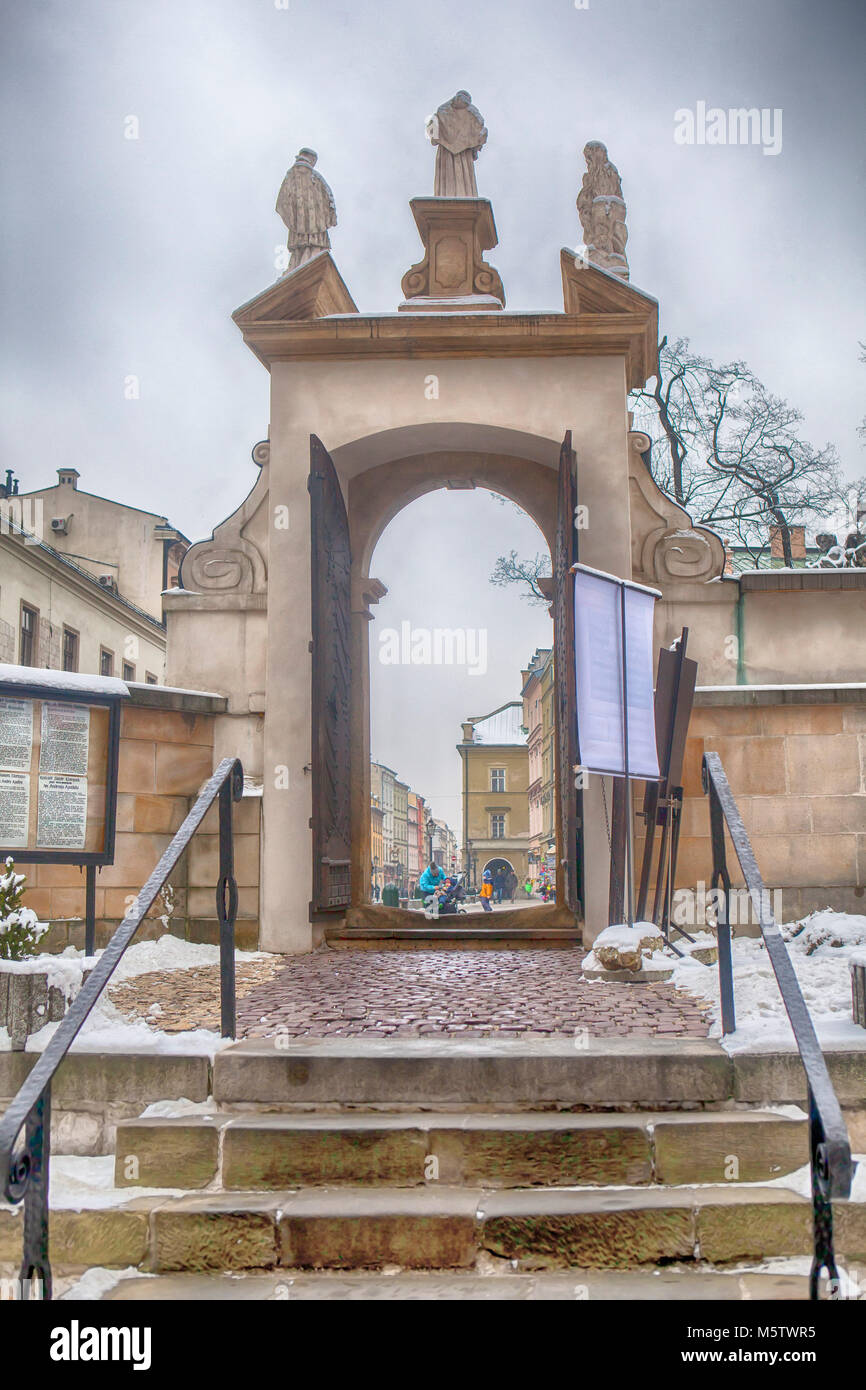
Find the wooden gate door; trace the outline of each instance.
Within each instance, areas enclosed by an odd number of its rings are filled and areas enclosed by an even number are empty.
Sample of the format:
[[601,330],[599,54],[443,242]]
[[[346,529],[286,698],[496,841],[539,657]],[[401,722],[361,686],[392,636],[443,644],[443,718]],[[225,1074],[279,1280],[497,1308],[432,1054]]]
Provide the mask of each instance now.
[[558,850],[565,905],[576,914],[580,912],[583,893],[582,816],[583,791],[576,790],[574,770],[577,759],[576,699],[574,653],[574,584],[570,569],[578,560],[576,532],[577,474],[571,431],[566,431],[560,452],[557,520],[553,564],[554,664],[556,715],[556,773],[558,800]]
[[351,610],[351,559],[348,519],[339,480],[331,457],[317,437],[311,435],[311,458],[308,485],[311,501],[312,655],[312,791],[313,915],[345,911],[350,901],[351,830],[350,826]]

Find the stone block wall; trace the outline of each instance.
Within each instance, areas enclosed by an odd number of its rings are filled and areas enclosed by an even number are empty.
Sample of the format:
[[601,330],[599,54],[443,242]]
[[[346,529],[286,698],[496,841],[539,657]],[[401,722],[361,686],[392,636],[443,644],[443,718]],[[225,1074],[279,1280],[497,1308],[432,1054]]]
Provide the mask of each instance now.
[[[214,728],[227,703],[222,697],[155,686],[130,686],[131,698],[122,708],[119,755],[115,863],[96,872],[96,942],[103,947],[121,920],[184,819],[215,765]],[[218,942],[215,892],[218,876],[218,806],[211,807],[162,894],[139,929],[136,939],[157,938],[167,931],[193,941]],[[69,945],[84,947],[85,872],[72,865],[21,864],[27,879],[25,902],[51,927],[40,948],[57,953]],[[259,867],[261,795],[246,796],[234,806],[235,874],[240,892],[235,940],[241,949],[256,949],[258,942]]]
[[[704,751],[718,752],[748,833],[766,887],[781,890],[782,920],[791,921],[822,907],[866,915],[866,685],[782,687],[720,687],[698,690],[691,721],[683,774],[684,802],[676,887],[695,889],[702,880],[709,890],[712,866],[708,798],[702,792],[701,769]],[[744,883],[736,857],[728,839],[728,866],[734,886]],[[640,864],[642,821],[637,820],[636,863]]]

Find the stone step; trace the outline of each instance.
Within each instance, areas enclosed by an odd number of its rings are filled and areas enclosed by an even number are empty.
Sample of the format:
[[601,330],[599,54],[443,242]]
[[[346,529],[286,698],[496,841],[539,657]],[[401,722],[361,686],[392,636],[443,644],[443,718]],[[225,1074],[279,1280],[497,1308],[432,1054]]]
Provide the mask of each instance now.
[[594,1039],[582,1028],[574,1036],[532,1040],[435,1038],[404,1039],[348,1038],[315,1040],[275,1038],[245,1040],[221,1050],[214,1058],[213,1096],[220,1104],[315,1105],[327,1104],[440,1106],[458,1104],[506,1108],[530,1105],[593,1106],[722,1101],[732,1097],[732,1060],[715,1041],[696,1039]]
[[582,1301],[651,1301],[804,1300],[809,1296],[807,1275],[720,1271],[711,1267],[694,1268],[665,1266],[646,1270],[607,1272],[573,1269],[565,1273],[536,1272],[532,1274],[431,1272],[427,1273],[300,1273],[293,1271],[263,1274],[188,1274],[129,1277],[121,1280],[103,1296],[103,1301],[352,1301]]
[[[224,1193],[142,1197],[122,1206],[51,1213],[50,1254],[57,1266],[128,1268],[157,1273],[264,1270],[279,1268],[361,1270],[397,1266],[414,1270],[471,1269],[484,1254],[517,1262],[518,1273],[540,1268],[626,1269],[677,1261],[727,1264],[810,1255],[812,1248],[812,1204],[792,1191],[776,1186],[733,1187],[710,1185],[686,1188],[512,1189],[495,1192],[456,1187],[309,1189],[277,1193]],[[850,1261],[866,1260],[866,1203],[835,1203],[836,1253]],[[13,1264],[21,1258],[21,1214],[0,1210],[0,1260]]]
[[219,1188],[243,1191],[340,1184],[405,1187],[437,1182],[497,1187],[681,1184],[724,1181],[761,1182],[792,1172],[808,1161],[807,1121],[759,1110],[625,1115],[542,1113],[505,1114],[361,1113],[193,1115],[181,1118],[150,1118],[122,1123],[117,1130],[115,1180],[117,1187]]
[[[218,1051],[213,1062],[213,1096],[218,1105],[316,1106],[320,1105],[446,1107],[457,1105],[505,1109],[548,1106],[598,1108],[704,1105],[732,1100],[755,1104],[804,1103],[807,1083],[796,1050],[726,1052],[716,1040],[675,1038],[593,1038],[586,1029],[576,1029],[573,1037],[557,1036],[548,1039],[368,1038],[289,1039],[283,1036],[244,1040]],[[824,1054],[841,1104],[861,1108],[866,1100],[866,1037],[862,1045]]]
[[550,927],[487,926],[478,913],[459,917],[460,925],[443,925],[422,917],[423,925],[399,927],[350,927],[328,928],[324,936],[329,946],[339,949],[359,949],[428,950],[432,949],[495,950],[520,948],[531,949],[555,948],[564,949],[582,948],[582,935],[579,929]]
[[[352,1269],[397,1265],[411,1269],[471,1268],[483,1250],[508,1261],[516,1259],[522,1267],[573,1267],[627,1268],[667,1260],[700,1260],[717,1263],[808,1255],[812,1248],[811,1204],[794,1193],[774,1187],[732,1189],[712,1186],[688,1189],[522,1190],[489,1193],[455,1188],[306,1190],[269,1198],[247,1194],[188,1197],[165,1203],[152,1214],[151,1268],[155,1271],[286,1267]],[[857,1259],[866,1258],[866,1207],[837,1203],[837,1252]]]

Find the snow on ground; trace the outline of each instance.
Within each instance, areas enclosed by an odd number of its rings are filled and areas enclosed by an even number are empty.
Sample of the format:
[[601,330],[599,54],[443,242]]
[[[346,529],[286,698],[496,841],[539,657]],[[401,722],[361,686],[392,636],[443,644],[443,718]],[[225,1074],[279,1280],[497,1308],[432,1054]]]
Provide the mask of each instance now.
[[156,1118],[183,1118],[194,1115],[214,1115],[217,1106],[212,1095],[206,1101],[194,1102],[186,1098],[159,1101],[149,1104],[141,1113],[141,1119]]
[[[866,1049],[866,1030],[853,1023],[850,961],[861,954],[866,943],[866,916],[835,912],[827,908],[780,929],[822,1047]],[[722,1041],[728,1051],[794,1047],[794,1038],[763,938],[735,937],[732,946],[736,1032]],[[671,983],[681,989],[708,1000],[712,1007],[713,1023],[710,1036],[721,1038],[718,965],[704,966],[693,960],[685,959],[675,964]]]
[[49,1173],[49,1203],[52,1210],[67,1209],[79,1211],[113,1207],[144,1197],[168,1197],[188,1195],[185,1189],[155,1188],[140,1186],[114,1187],[115,1158],[113,1154],[102,1156],[66,1156],[52,1154]]
[[122,1281],[126,1279],[146,1279],[158,1277],[153,1274],[144,1273],[132,1265],[124,1269],[111,1269],[97,1266],[89,1269],[74,1281],[66,1291],[60,1294],[58,1301],[99,1301]]
[[[211,1054],[230,1044],[215,1031],[201,1029],[178,1033],[165,1033],[143,1021],[129,1022],[103,992],[70,1050],[77,1052],[97,1052],[114,1051]],[[131,945],[114,971],[106,988],[142,974],[154,972],[165,973],[200,966],[218,965],[220,956],[218,946],[188,942],[168,933],[158,939]],[[89,959],[73,946],[56,956],[40,956],[37,962],[66,979],[73,973],[80,979],[81,970],[96,964],[101,952]],[[26,1050],[42,1052],[60,1025],[54,1021],[28,1037]],[[267,953],[235,951],[235,959],[238,964],[270,958]],[[0,1051],[10,1049],[8,1031],[0,1028]]]

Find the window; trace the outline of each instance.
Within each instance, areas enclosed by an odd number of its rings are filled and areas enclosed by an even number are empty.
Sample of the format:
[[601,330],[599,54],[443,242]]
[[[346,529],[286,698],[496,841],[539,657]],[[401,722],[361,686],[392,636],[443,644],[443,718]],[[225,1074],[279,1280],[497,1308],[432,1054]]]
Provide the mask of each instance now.
[[21,608],[20,631],[20,665],[35,666],[37,654],[37,640],[39,617],[38,611],[22,603]]
[[504,813],[496,813],[491,815],[491,838],[496,839],[502,839],[506,837],[505,824],[506,818]]
[[68,672],[77,672],[79,668],[79,635],[76,631],[64,626],[62,636],[62,670]]
[[110,651],[104,648],[100,648],[99,674],[102,676],[112,676],[114,668],[114,654]]
[[150,685],[154,685],[158,684],[158,679],[154,674],[150,672],[146,672],[145,676],[145,680],[146,684]]
[[125,682],[134,682],[136,677],[135,668],[134,664],[124,661],[122,664],[122,677]]
[[490,768],[491,786],[491,790],[495,792],[503,792],[506,790],[505,779],[505,768]]

